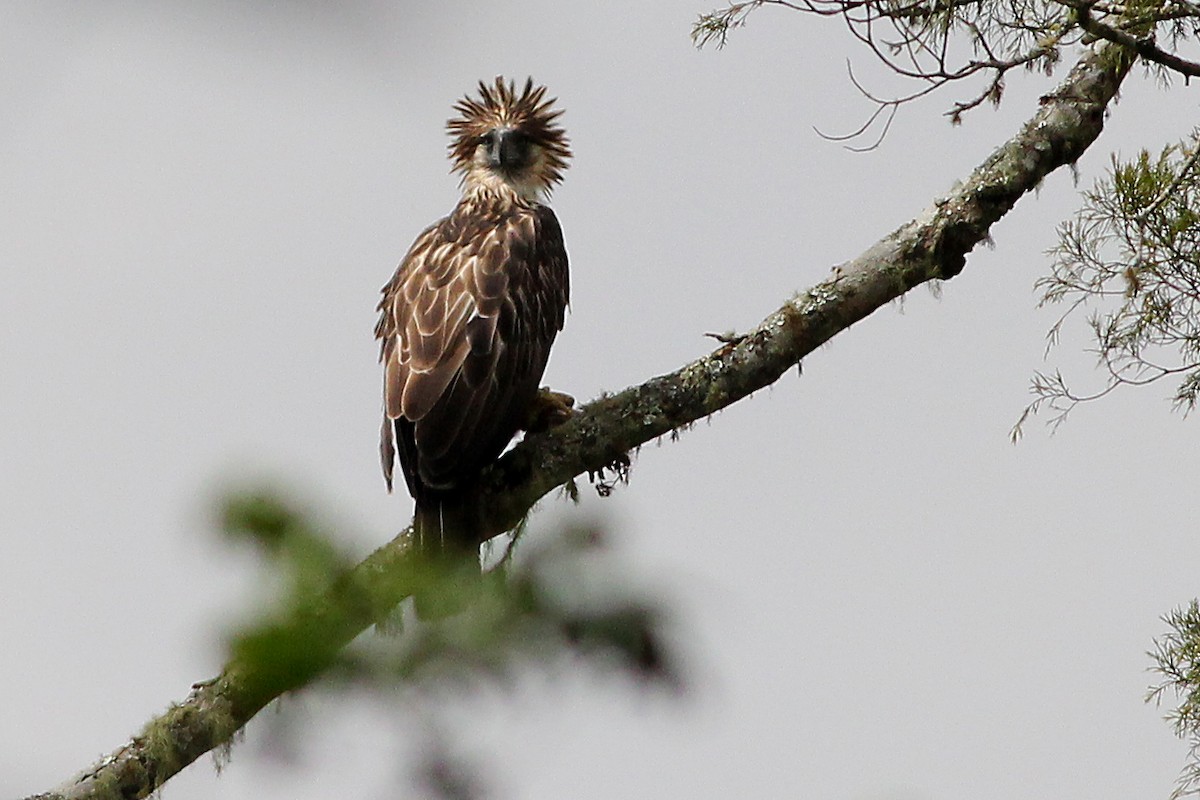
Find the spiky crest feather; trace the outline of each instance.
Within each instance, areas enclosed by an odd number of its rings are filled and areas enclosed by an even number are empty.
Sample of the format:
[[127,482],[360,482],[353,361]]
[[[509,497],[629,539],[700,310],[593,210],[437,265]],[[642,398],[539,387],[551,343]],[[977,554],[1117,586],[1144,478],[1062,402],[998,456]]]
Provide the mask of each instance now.
[[479,82],[479,99],[467,95],[455,104],[454,109],[460,115],[447,121],[447,129],[453,138],[448,148],[453,172],[461,173],[465,183],[476,166],[476,153],[482,137],[495,128],[512,128],[521,131],[540,151],[541,157],[536,160],[529,177],[541,192],[547,193],[560,181],[572,155],[565,131],[554,122],[563,112],[552,108],[557,98],[545,99],[545,86],[534,86],[532,78],[528,78],[521,93],[517,94],[514,82],[497,76],[492,86]]

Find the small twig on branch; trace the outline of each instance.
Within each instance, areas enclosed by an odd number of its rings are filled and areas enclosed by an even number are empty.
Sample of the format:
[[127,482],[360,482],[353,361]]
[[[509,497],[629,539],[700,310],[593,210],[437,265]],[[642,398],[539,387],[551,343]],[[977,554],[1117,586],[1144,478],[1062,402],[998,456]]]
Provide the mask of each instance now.
[[732,332],[719,333],[714,332],[707,332],[703,335],[724,344],[736,344],[746,337]]

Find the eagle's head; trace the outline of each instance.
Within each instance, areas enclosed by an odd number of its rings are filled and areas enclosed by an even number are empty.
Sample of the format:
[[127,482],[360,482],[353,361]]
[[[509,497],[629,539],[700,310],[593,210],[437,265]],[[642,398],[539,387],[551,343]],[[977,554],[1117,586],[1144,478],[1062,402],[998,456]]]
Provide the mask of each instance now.
[[527,80],[521,93],[516,93],[514,83],[497,76],[492,86],[479,82],[479,98],[467,96],[453,106],[459,115],[446,123],[452,139],[449,149],[454,171],[462,173],[465,190],[489,190],[499,193],[514,192],[523,199],[532,201],[548,193],[561,178],[571,153],[565,131],[554,122],[563,112],[552,108],[555,99],[545,100],[546,87],[535,87],[531,78]]

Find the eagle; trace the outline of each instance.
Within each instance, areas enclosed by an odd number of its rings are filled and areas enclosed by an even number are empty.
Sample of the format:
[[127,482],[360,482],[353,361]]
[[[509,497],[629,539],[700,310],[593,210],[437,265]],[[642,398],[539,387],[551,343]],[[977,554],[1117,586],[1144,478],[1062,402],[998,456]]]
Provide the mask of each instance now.
[[480,80],[477,97],[465,96],[452,107],[457,114],[447,122],[452,173],[460,174],[462,195],[451,213],[428,227],[417,238],[382,291],[375,334],[380,343],[384,412],[380,448],[384,478],[390,493],[397,457],[415,506],[414,529],[417,550],[431,556],[450,551],[477,553],[478,534],[459,500],[482,470],[499,456],[517,433],[569,413],[570,397],[538,391],[552,345],[563,326],[569,298],[568,259],[559,222],[545,202],[573,156],[564,130],[555,122],[563,113],[530,78],[519,93],[514,82],[497,77],[491,86]]

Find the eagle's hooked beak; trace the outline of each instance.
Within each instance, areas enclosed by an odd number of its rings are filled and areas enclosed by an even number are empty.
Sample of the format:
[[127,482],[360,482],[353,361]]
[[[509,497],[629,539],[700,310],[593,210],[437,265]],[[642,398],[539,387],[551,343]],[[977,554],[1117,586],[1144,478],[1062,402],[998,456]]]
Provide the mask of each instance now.
[[528,161],[528,141],[525,135],[512,128],[501,128],[491,131],[487,143],[487,155],[489,166],[496,169],[510,171],[521,168]]

